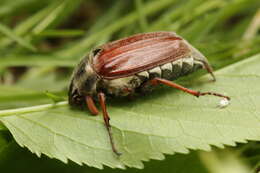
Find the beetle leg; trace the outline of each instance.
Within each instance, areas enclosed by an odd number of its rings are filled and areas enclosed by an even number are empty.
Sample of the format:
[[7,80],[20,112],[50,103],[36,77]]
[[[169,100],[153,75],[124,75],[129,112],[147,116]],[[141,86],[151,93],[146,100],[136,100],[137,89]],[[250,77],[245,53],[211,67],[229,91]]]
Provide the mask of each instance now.
[[109,137],[112,149],[114,153],[118,156],[119,156],[122,154],[118,152],[115,146],[114,141],[112,136],[111,127],[109,121],[110,119],[106,108],[105,95],[104,93],[100,92],[99,94],[98,92],[99,101],[102,109],[104,122],[105,122],[105,126],[107,130]]
[[99,113],[97,108],[96,107],[92,97],[90,96],[86,96],[85,99],[86,103],[88,108],[91,113],[91,114],[96,115]]
[[196,91],[186,88],[171,81],[165,79],[159,78],[155,78],[150,81],[153,85],[162,84],[178,89],[190,94],[191,94],[197,97],[207,95],[213,95],[219,97],[226,98],[224,99],[230,100],[230,97],[217,93],[211,92],[202,92]]

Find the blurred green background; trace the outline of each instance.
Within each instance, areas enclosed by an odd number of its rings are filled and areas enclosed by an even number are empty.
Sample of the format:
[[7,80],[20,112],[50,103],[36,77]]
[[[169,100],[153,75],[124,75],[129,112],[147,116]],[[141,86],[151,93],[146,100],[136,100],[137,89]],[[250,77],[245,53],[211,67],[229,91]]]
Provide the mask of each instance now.
[[[44,0],[0,0],[0,109],[5,109],[42,104],[52,102],[53,94],[60,99],[65,99],[72,69],[89,50],[100,44],[136,33],[162,30],[169,31],[174,31],[186,39],[205,54],[215,69],[219,69],[256,54],[260,52],[260,37],[259,33],[260,21],[260,0],[97,0]],[[224,172],[230,166],[238,173],[247,171],[254,172],[259,165],[260,155],[260,148],[259,144],[252,142],[237,147],[224,150],[217,150],[210,153],[194,152],[188,155],[181,155],[167,156],[165,161],[153,161],[146,163],[145,170],[129,169],[125,172],[173,172],[211,172]],[[0,172],[56,172],[60,171],[67,172],[100,172],[100,170],[70,163],[66,165],[60,162],[46,157],[38,158],[25,149],[21,148],[16,144],[7,130],[0,123]],[[111,172],[115,170],[105,168],[105,172]],[[194,75],[202,75],[202,71]],[[53,93],[46,95],[46,91]],[[223,163],[223,158],[228,158]]]

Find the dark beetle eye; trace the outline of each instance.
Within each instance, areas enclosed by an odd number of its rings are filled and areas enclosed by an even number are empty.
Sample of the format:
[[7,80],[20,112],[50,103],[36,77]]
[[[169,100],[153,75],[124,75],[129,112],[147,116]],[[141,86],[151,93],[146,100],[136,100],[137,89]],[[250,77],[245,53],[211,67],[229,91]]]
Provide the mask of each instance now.
[[100,53],[101,49],[99,48],[95,49],[93,51],[93,56],[97,55],[99,51]]

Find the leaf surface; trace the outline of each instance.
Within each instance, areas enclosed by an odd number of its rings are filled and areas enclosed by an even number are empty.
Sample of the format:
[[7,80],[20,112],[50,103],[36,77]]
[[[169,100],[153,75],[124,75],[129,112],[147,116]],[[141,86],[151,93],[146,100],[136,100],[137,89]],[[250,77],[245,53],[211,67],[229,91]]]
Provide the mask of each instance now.
[[188,87],[202,91],[214,91],[228,95],[232,98],[231,103],[228,107],[221,109],[216,107],[220,99],[208,96],[197,98],[176,90],[166,87],[160,87],[151,93],[131,101],[124,99],[108,99],[108,110],[111,117],[111,124],[116,146],[123,155],[119,158],[113,155],[106,131],[103,123],[102,116],[90,116],[87,111],[83,111],[71,110],[65,103],[55,106],[31,107],[22,110],[0,111],[0,115],[1,119],[5,125],[11,132],[18,143],[22,146],[28,147],[31,152],[35,152],[39,157],[42,153],[52,158],[56,158],[65,162],[69,159],[79,164],[83,163],[94,167],[101,168],[105,165],[112,167],[123,168],[126,166],[140,168],[144,167],[142,161],[147,161],[150,159],[164,159],[163,153],[167,154],[180,153],[188,153],[190,149],[210,150],[212,145],[220,147],[227,145],[235,146],[235,142],[247,142],[247,140],[260,140],[260,114],[259,110],[260,96],[260,77],[259,73],[260,59],[260,54],[248,59],[227,67],[216,72],[217,82],[209,82],[211,78],[207,75],[192,81],[183,80],[178,82]]

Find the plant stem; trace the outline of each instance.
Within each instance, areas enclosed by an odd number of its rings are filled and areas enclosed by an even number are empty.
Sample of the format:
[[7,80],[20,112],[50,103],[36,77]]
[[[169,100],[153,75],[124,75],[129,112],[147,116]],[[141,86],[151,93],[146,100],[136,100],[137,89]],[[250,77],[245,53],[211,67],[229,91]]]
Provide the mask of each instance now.
[[0,118],[3,117],[14,115],[22,114],[27,113],[42,111],[52,108],[57,107],[61,107],[69,104],[68,103],[67,101],[61,101],[63,102],[58,102],[54,104],[47,104],[35,106],[20,108],[13,109],[1,110],[0,113]]

